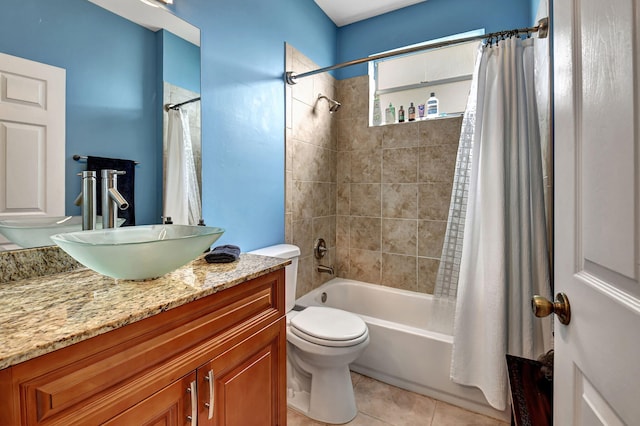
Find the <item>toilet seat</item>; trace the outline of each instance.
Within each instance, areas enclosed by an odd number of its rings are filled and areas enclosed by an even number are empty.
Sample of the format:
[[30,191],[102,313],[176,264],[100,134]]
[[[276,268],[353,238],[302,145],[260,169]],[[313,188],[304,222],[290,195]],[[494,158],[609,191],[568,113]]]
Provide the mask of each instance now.
[[293,316],[290,320],[290,329],[293,334],[309,342],[324,346],[335,347],[347,347],[356,345],[366,340],[368,336],[368,330],[365,322],[358,316],[349,312],[333,308],[312,306],[307,308]]

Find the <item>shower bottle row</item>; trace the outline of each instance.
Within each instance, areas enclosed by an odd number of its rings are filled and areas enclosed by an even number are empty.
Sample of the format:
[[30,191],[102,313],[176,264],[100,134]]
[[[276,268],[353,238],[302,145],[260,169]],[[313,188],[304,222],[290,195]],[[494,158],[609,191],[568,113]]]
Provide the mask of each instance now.
[[[412,101],[406,112],[402,104],[399,109],[396,122],[396,109],[391,102],[385,110],[384,121],[385,124],[392,124],[397,122],[414,121],[416,120],[416,108]],[[439,101],[434,92],[433,91],[425,104],[419,104],[417,107],[418,113],[417,118],[421,120],[425,118],[425,111],[426,113],[426,118],[434,118],[439,116]],[[377,126],[382,124],[382,114],[379,96],[375,94],[373,109],[373,125]]]

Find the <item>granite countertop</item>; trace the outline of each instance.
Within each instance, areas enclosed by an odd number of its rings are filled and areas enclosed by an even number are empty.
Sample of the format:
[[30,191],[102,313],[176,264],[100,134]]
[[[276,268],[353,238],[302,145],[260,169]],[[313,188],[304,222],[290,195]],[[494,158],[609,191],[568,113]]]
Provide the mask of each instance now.
[[73,344],[204,297],[282,268],[291,261],[243,253],[238,261],[225,264],[209,264],[201,257],[181,268],[158,279],[145,281],[116,280],[83,268],[57,274],[9,282],[0,284],[0,369],[2,369]]

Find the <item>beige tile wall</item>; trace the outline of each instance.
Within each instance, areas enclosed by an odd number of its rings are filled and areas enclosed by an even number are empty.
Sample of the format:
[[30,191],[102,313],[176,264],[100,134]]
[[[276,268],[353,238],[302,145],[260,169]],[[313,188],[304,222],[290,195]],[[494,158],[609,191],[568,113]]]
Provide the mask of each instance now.
[[[329,274],[317,272],[317,265],[322,264],[329,266],[334,265],[336,241],[336,188],[337,160],[335,114],[330,115],[327,100],[317,100],[319,93],[335,99],[335,79],[327,73],[299,80],[297,85],[287,86],[286,101],[286,133],[285,137],[286,151],[286,177],[285,240],[300,247],[301,255],[299,262],[297,298],[332,278]],[[286,45],[286,69],[300,73],[319,67],[291,46]],[[318,261],[313,255],[313,247],[316,238],[324,238],[329,250],[324,259]]]
[[429,293],[433,292],[446,226],[461,121],[461,117],[407,123],[378,127],[368,127],[368,76],[336,81],[336,97],[343,105],[337,116],[337,147],[336,264],[339,276],[415,291]]
[[[286,241],[301,247],[297,296],[302,295],[333,277],[315,271],[319,263],[334,266],[338,276],[432,294],[439,262],[446,225],[461,118],[449,118],[376,127],[368,127],[368,76],[336,81],[327,73],[299,80],[297,85],[287,86],[286,147]],[[286,46],[286,69],[301,72],[317,68],[315,64],[291,46]],[[328,255],[320,262],[313,257],[313,243],[319,237],[325,238],[329,249]],[[343,103],[339,112],[330,115],[325,101],[316,102],[319,92]]]

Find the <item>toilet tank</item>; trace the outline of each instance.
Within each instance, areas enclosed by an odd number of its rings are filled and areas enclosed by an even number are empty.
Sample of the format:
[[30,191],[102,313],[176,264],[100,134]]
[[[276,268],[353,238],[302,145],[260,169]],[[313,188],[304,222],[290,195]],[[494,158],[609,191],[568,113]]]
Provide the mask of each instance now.
[[285,301],[286,313],[292,310],[295,304],[295,300],[297,280],[298,259],[300,255],[300,250],[297,246],[289,244],[279,244],[251,251],[248,253],[259,255],[291,260],[291,264],[285,267],[285,283],[286,287],[285,294]]

